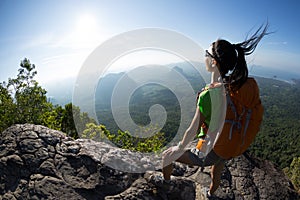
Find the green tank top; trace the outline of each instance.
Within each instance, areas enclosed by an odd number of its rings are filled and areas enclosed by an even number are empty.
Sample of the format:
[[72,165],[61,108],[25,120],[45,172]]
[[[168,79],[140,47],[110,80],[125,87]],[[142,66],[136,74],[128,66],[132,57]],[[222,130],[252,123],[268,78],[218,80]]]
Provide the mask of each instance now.
[[[217,119],[221,110],[222,110],[222,99],[223,101],[222,92],[222,87],[219,87],[209,88],[209,86],[206,86],[204,91],[201,92],[199,96],[197,105],[198,105],[200,111],[205,118],[205,122],[204,122],[206,125],[210,130],[214,130],[218,128],[220,123]],[[200,137],[205,135],[205,133],[202,127],[198,135],[196,136]],[[214,120],[211,120],[213,116]]]

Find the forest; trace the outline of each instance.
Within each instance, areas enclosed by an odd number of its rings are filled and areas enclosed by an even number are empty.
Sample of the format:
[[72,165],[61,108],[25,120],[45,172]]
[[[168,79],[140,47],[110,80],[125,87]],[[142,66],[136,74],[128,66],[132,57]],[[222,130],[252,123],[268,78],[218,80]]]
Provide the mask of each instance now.
[[[165,127],[152,137],[148,138],[136,138],[132,136],[125,130],[119,130],[113,120],[108,101],[111,89],[118,80],[118,76],[114,75],[114,80],[108,80],[109,84],[107,85],[106,90],[101,93],[101,88],[97,90],[96,98],[101,99],[108,99],[101,104],[95,105],[97,109],[97,116],[104,123],[98,126],[95,120],[90,118],[87,113],[81,112],[79,108],[70,103],[63,106],[59,105],[53,105],[47,98],[47,92],[35,79],[36,74],[35,65],[30,63],[29,59],[24,58],[20,64],[17,77],[9,79],[0,83],[0,132],[14,124],[30,123],[43,125],[53,129],[59,130],[76,139],[80,137],[98,140],[109,139],[117,146],[138,151],[146,152],[159,151],[168,143],[178,128],[178,124],[180,120],[180,106],[173,93],[166,88],[155,84],[146,85],[138,89],[133,95],[130,104],[130,113],[134,121],[142,126],[150,122],[147,114],[150,106],[154,104],[160,104],[166,109],[168,116]],[[291,83],[268,78],[256,77],[260,89],[261,97],[265,110],[263,123],[261,129],[254,142],[249,149],[250,154],[256,157],[270,160],[285,171],[290,178],[299,189],[300,147],[299,143],[300,139],[300,80],[295,80]],[[195,90],[200,90],[204,85],[203,80],[199,80],[191,74],[187,74],[176,67],[193,85]],[[74,121],[73,116],[77,116],[76,127]]]
[[250,149],[251,153],[258,157],[271,160],[282,168],[289,166],[289,165],[295,157],[299,157],[300,153],[300,146],[298,141],[300,141],[300,100],[300,83],[296,80],[292,84],[277,80],[262,78],[257,78],[260,87],[261,99],[265,109],[263,123],[260,131]]

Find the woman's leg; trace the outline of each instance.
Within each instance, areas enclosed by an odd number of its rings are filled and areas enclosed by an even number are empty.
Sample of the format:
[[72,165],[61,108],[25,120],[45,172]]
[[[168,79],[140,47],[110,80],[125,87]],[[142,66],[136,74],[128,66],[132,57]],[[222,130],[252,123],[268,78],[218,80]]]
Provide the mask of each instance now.
[[173,164],[169,164],[171,165],[168,165],[162,168],[164,169],[162,169],[163,175],[165,180],[170,180],[171,175],[173,170]]
[[212,166],[211,172],[211,176],[212,180],[210,187],[210,194],[212,194],[216,191],[220,184],[221,178],[221,174],[223,169],[225,165],[224,161],[219,161],[219,162]]
[[[189,165],[193,165],[202,166],[202,162],[199,157],[198,157],[189,150],[186,150],[176,161],[181,163]],[[170,165],[165,165],[165,163],[166,157],[163,157],[163,170],[162,168],[163,175],[165,180],[170,180],[171,175],[172,173],[173,167],[173,163],[169,164]]]
[[[216,191],[220,184],[222,171],[225,165],[225,160],[221,158],[213,151],[210,152],[204,160],[204,158],[200,158],[193,153],[189,150],[187,150],[175,161],[180,162],[188,165],[199,166],[212,166],[211,173],[211,177],[212,181],[210,187],[210,194],[212,194]],[[163,169],[162,169],[165,181],[166,180],[170,180],[171,175],[173,168],[173,164],[165,165],[165,164],[164,160],[168,158],[167,157],[163,157]]]

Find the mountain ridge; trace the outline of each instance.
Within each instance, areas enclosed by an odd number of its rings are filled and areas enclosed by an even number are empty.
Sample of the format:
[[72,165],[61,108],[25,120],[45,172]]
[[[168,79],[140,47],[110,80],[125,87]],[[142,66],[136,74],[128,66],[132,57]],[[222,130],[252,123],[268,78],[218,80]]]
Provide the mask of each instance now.
[[[45,84],[45,88],[47,89],[48,93],[48,97],[52,103],[61,105],[61,106],[72,101],[72,91],[74,86],[76,82],[76,77],[72,77],[74,78],[69,78],[65,80],[60,80],[58,81]],[[249,74],[252,76],[267,78],[271,79],[280,80],[285,82],[292,83],[297,82],[297,80],[300,80],[300,74],[290,73],[280,69],[274,69],[270,67],[266,67],[262,66],[253,65],[249,67]],[[192,69],[191,64],[183,62],[185,63],[173,63],[166,66],[172,68],[178,68],[188,75],[194,74],[195,70],[196,69]],[[128,73],[124,71],[118,72],[112,72],[104,75],[101,79],[102,79],[108,76],[112,76],[126,73]],[[207,74],[203,63],[199,63],[203,66],[203,70],[201,67],[201,74]],[[59,85],[59,87],[56,86]]]

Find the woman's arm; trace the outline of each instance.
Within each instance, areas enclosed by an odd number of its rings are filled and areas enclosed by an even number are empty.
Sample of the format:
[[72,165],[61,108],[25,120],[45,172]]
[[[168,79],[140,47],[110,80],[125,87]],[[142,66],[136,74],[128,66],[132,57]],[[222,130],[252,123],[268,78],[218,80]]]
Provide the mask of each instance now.
[[200,111],[197,105],[196,110],[193,119],[190,125],[186,131],[181,142],[180,143],[180,149],[184,148],[190,142],[194,139],[200,127],[203,123],[205,119],[203,115]]
[[163,167],[165,167],[169,165],[174,161],[178,159],[184,152],[184,148],[188,143],[194,139],[198,131],[200,126],[204,121],[204,117],[201,113],[198,107],[199,106],[197,106],[194,117],[188,129],[186,130],[182,140],[181,141],[177,146],[173,146],[169,148],[163,152]]

